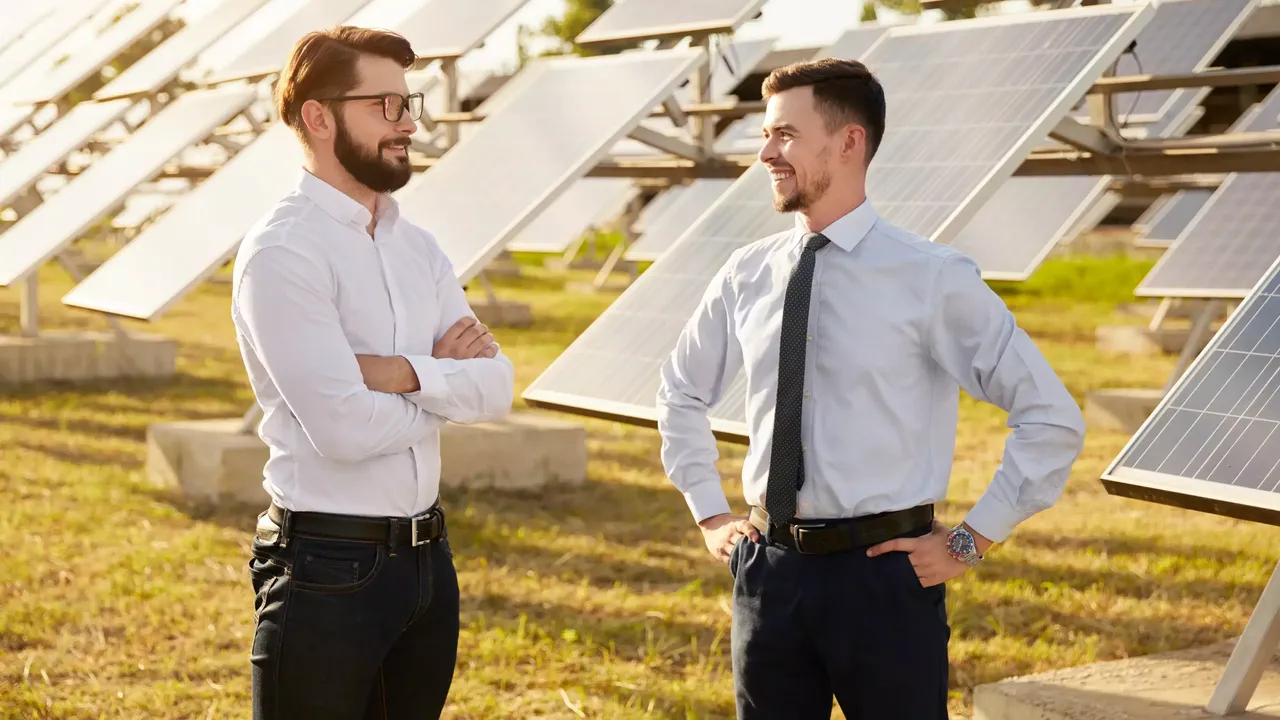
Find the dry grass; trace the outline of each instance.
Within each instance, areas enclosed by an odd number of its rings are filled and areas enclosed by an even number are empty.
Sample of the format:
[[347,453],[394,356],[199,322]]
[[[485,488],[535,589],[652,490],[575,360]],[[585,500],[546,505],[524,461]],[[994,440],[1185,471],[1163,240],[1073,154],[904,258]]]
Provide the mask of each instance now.
[[[179,375],[169,383],[113,382],[91,387],[49,386],[0,389],[0,504],[0,708],[4,717],[113,718],[248,718],[251,599],[245,565],[254,507],[199,513],[144,483],[144,430],[153,421],[238,415],[250,403],[227,315],[227,285],[205,285],[165,317],[156,329],[181,340]],[[680,497],[662,477],[654,431],[590,421],[591,476],[584,487],[530,495],[448,493],[464,599],[461,657],[448,714],[452,718],[580,717],[611,718],[732,717],[732,681],[728,666],[728,573],[707,556]],[[966,713],[974,685],[1017,674],[1212,642],[1239,633],[1280,552],[1276,535],[1259,526],[1107,496],[1096,479],[1126,438],[1094,432],[1059,505],[1026,523],[985,565],[951,585],[953,710]],[[1093,328],[1101,323],[1143,321],[1116,311],[1148,266],[1132,260],[1085,260],[1051,262],[1029,285],[1001,290],[1079,399],[1090,387],[1159,385],[1171,366],[1170,359],[1108,357],[1092,347]],[[561,293],[563,278],[532,269],[505,294],[534,304],[539,320],[535,329],[502,333],[523,387],[613,299]],[[981,492],[998,461],[1005,432],[1003,413],[965,398],[947,520],[959,518]],[[48,326],[95,326],[96,319],[54,308],[68,281],[52,270],[44,275]],[[17,294],[0,292],[0,332],[16,329]],[[724,446],[725,477],[736,478],[742,448]],[[742,506],[735,480],[727,491]]]

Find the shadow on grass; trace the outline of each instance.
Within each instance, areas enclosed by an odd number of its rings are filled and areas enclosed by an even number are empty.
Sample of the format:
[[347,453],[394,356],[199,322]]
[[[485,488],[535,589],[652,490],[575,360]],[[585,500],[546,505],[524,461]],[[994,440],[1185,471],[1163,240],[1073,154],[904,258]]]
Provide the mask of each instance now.
[[1012,538],[1018,545],[1051,550],[1065,554],[1085,552],[1104,553],[1110,556],[1123,555],[1153,555],[1186,557],[1221,565],[1235,565],[1248,555],[1244,553],[1199,546],[1190,546],[1122,536],[1058,536],[1020,528]]

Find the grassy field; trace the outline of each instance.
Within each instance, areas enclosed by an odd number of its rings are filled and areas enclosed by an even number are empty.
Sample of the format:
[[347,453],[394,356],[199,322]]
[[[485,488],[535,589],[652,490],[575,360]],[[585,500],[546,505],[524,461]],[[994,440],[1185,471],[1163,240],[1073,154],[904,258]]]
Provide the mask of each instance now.
[[[180,339],[179,373],[172,381],[0,388],[0,717],[43,718],[247,718],[252,604],[245,561],[255,508],[227,508],[211,513],[192,508],[144,482],[144,431],[154,421],[237,416],[251,403],[228,319],[228,285],[208,284],[177,306],[153,329]],[[452,718],[727,718],[734,714],[728,656],[730,576],[706,552],[682,500],[662,476],[655,431],[587,420],[591,458],[586,486],[530,494],[447,493],[463,594],[460,661],[447,715]],[[1264,527],[1107,496],[1096,478],[1126,440],[1122,435],[1092,431],[1061,503],[1025,524],[980,567],[950,586],[953,711],[968,713],[973,686],[1008,676],[1213,642],[1238,634],[1280,553],[1280,537]],[[1172,359],[1109,356],[1093,348],[1098,324],[1143,322],[1145,318],[1119,310],[1150,263],[1127,258],[1081,258],[1052,260],[1029,283],[999,288],[1079,400],[1092,388],[1161,385]],[[530,267],[523,279],[498,282],[503,296],[532,303],[539,321],[532,329],[500,333],[522,390],[614,297],[560,292],[567,277]],[[983,490],[999,459],[1006,430],[1002,411],[964,400],[946,521],[958,520]],[[99,320],[60,308],[56,301],[70,282],[51,269],[42,282],[48,327],[98,327]],[[737,477],[743,448],[725,445],[723,467],[729,496],[742,508]],[[17,293],[1,291],[0,333],[17,329]]]

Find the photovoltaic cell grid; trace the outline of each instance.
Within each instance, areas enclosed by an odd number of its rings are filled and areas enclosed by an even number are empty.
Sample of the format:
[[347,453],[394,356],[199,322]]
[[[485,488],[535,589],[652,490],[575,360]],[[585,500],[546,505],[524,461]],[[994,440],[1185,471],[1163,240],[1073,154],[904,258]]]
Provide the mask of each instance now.
[[[1233,298],[1243,297],[1258,281],[1280,252],[1280,173],[1231,173],[1134,291],[1138,296]],[[1280,129],[1280,90],[1280,86],[1271,91],[1243,127],[1246,132]]]
[[[657,101],[667,96],[706,57],[694,48],[580,58],[552,58],[536,61],[544,67],[505,101],[500,111],[488,117],[472,135],[448,151],[429,171],[414,178],[398,195],[406,219],[430,229],[449,258],[460,281],[467,282],[570,184],[606,155],[610,147],[643,120]],[[577,108],[590,105],[593,112],[580,112]]]
[[[160,314],[233,256],[244,234],[294,186],[305,159],[293,131],[285,123],[276,123],[235,155],[216,172],[181,197],[173,207],[63,297],[63,304],[106,313],[148,320]],[[410,91],[426,91],[436,79],[426,73],[409,73],[407,78]]]
[[726,179],[696,179],[685,188],[665,211],[657,215],[650,221],[650,225],[624,255],[624,259],[632,261],[649,262],[655,261],[663,254],[726,192],[734,181]]
[[[868,179],[873,204],[886,220],[936,240],[972,212],[966,208],[994,180],[1006,176],[1034,143],[1068,111],[1076,96],[1095,80],[1150,18],[1150,6],[1111,5],[892,29],[863,59],[885,86],[891,122]],[[756,240],[794,227],[793,217],[774,212],[767,167],[757,162],[648,270],[533,383],[522,397],[536,405],[630,421],[654,422],[659,370],[706,287],[733,251]],[[744,380],[740,373],[709,413],[714,428],[726,437],[744,440]]]
[[614,43],[637,42],[652,38],[667,37],[702,32],[729,32],[753,17],[766,0],[698,0],[694,2],[683,2],[676,0],[619,0],[576,37],[576,43],[585,46]]
[[[1001,187],[949,244],[978,262],[986,280],[1025,280],[1057,244],[1086,229],[1084,220],[1105,216],[1120,198],[1107,190],[1112,178],[1108,176],[1068,176],[1064,177],[1012,177]],[[1195,71],[1211,61],[1245,18],[1257,0],[1172,0],[1158,6],[1153,20],[1144,27],[1136,42],[1144,71],[1160,75]],[[1199,100],[1206,90],[1137,94],[1116,107],[1118,113],[1126,112],[1134,97],[1148,104],[1156,115],[1147,130],[1157,136],[1179,135],[1192,120]]]
[[250,105],[257,93],[252,87],[228,86],[185,93],[110,152],[95,161],[58,192],[0,235],[0,286],[10,285],[26,278],[121,203],[136,186],[154,177],[168,161],[188,146],[197,142]]
[[1230,319],[1188,369],[1101,477],[1109,493],[1249,520],[1280,524],[1280,402],[1280,263],[1274,263]]

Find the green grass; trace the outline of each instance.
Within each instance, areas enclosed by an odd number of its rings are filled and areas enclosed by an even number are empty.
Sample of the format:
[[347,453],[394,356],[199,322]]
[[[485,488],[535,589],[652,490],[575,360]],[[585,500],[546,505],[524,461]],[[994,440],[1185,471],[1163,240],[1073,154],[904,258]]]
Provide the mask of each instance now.
[[[252,599],[245,565],[255,508],[197,509],[146,483],[144,469],[146,427],[162,420],[237,416],[251,403],[227,315],[228,285],[203,285],[151,329],[180,340],[179,374],[166,382],[116,381],[78,387],[54,384],[0,389],[0,611],[0,716],[50,718],[248,718]],[[586,485],[536,493],[446,492],[463,594],[460,658],[448,718],[728,718],[734,713],[728,655],[728,573],[707,554],[681,498],[662,475],[655,431],[588,419],[590,466]],[[1280,553],[1280,540],[1262,526],[1107,496],[1096,479],[1127,438],[1117,433],[1091,432],[1062,502],[1025,524],[979,568],[950,585],[953,710],[967,713],[973,686],[1016,674],[1203,644],[1238,634]],[[1118,311],[1150,262],[1117,257],[1053,259],[1029,283],[999,288],[1077,398],[1093,387],[1162,385],[1173,359],[1111,356],[1094,349],[1093,330],[1101,323],[1142,323],[1143,317]],[[500,331],[522,389],[616,297],[562,292],[566,277],[527,266],[524,279],[497,282],[503,296],[533,304],[538,322],[531,329]],[[943,519],[956,521],[979,496],[998,462],[1007,429],[1003,412],[964,398],[953,480]],[[70,280],[52,269],[42,275],[47,327],[100,327],[100,320],[57,305]],[[741,447],[724,445],[722,465],[728,493],[740,511]],[[0,291],[0,333],[17,328],[17,293]]]

